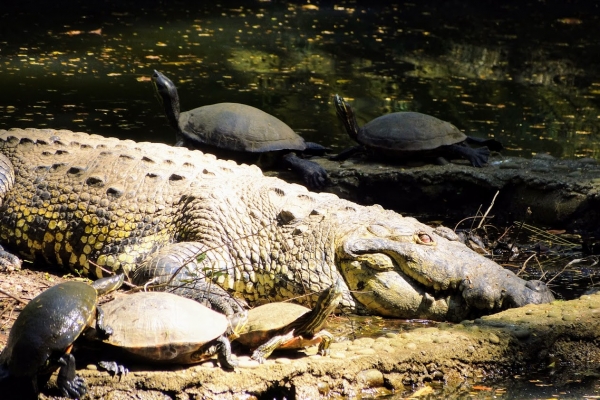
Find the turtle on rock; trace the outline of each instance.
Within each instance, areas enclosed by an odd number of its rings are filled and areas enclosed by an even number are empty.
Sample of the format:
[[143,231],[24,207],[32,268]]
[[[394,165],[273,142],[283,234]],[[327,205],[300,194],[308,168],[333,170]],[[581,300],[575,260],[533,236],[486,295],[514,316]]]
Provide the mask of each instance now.
[[[223,369],[233,370],[237,363],[231,356],[229,337],[237,337],[238,332],[244,327],[247,321],[247,312],[234,320],[228,319],[225,315],[212,310],[193,300],[166,292],[138,292],[117,297],[113,300],[103,304],[105,322],[111,326],[113,332],[109,337],[101,336],[102,343],[109,346],[103,354],[117,353],[139,361],[157,364],[179,364],[184,365],[198,363],[217,355],[220,364]],[[115,374],[122,374],[126,369],[112,359],[99,362],[100,366]],[[94,340],[98,339],[92,330],[85,338]]]
[[177,89],[171,80],[155,69],[152,78],[155,90],[162,104],[169,123],[177,132],[177,146],[184,146],[192,149],[196,148],[214,154],[218,157],[234,159],[239,162],[255,163],[262,168],[270,168],[278,166],[291,169],[302,177],[303,181],[312,189],[322,189],[328,181],[327,173],[318,163],[299,157],[296,153],[311,155],[324,155],[329,149],[315,143],[306,142],[285,123],[271,115],[251,106],[237,103],[221,103],[203,106],[181,113]]
[[87,388],[84,379],[76,374],[75,358],[71,352],[74,341],[88,330],[93,329],[104,339],[112,334],[112,328],[104,323],[102,310],[97,304],[99,295],[120,288],[125,276],[121,274],[97,280],[91,285],[83,282],[71,281],[64,282],[51,287],[32,299],[22,310],[12,327],[5,347],[0,355],[0,399],[37,399],[39,391],[48,381],[53,372],[60,368],[57,378],[58,387],[64,397],[78,398],[86,394]]
[[[333,157],[334,160],[344,160],[361,150],[365,150],[374,157],[397,161],[405,159],[417,159],[436,158],[443,163],[446,158],[465,158],[475,167],[481,167],[487,163],[491,151],[501,151],[503,147],[501,143],[493,139],[486,140],[467,136],[452,124],[429,115],[416,112],[397,112],[384,115],[374,119],[363,126],[359,127],[354,112],[349,104],[340,96],[336,94],[334,100],[337,115],[342,122],[349,136],[361,145],[348,149]],[[476,144],[483,147],[473,148],[469,147],[467,143]]]
[[334,284],[322,292],[312,310],[297,304],[286,302],[277,302],[264,304],[249,311],[247,323],[236,340],[243,345],[255,349],[251,358],[262,364],[276,349],[301,349],[318,343],[318,353],[322,355],[328,355],[330,345],[333,339],[333,335],[322,328],[327,318],[338,306],[342,298],[343,292],[342,280],[339,278]]

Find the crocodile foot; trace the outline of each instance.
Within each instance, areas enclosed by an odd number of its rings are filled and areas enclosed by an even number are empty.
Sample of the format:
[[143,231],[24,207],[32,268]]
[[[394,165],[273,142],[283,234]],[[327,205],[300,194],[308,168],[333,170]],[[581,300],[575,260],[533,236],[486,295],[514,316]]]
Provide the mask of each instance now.
[[9,272],[21,269],[22,261],[15,255],[4,250],[2,246],[0,246],[0,271],[5,272]]

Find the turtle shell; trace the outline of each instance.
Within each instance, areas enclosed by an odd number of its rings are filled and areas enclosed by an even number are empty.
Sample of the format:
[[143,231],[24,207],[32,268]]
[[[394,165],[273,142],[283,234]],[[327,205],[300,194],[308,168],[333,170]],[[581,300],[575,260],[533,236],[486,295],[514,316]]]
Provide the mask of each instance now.
[[258,153],[282,150],[297,150],[301,151],[306,149],[306,145],[302,137],[298,135],[286,124],[272,115],[251,106],[235,103],[219,103],[201,107],[181,113],[179,119],[179,127],[183,133],[191,136],[202,144],[228,150],[254,153]]
[[102,305],[104,313],[104,322],[113,329],[113,333],[105,342],[120,348],[129,353],[149,361],[166,363],[193,364],[208,358],[205,354],[205,348],[210,346],[211,342],[222,335],[228,327],[228,321],[225,316],[208,308],[193,300],[165,292],[139,292],[128,295],[124,295]]
[[29,302],[20,313],[12,328],[5,348],[0,356],[0,365],[7,365],[12,376],[33,376],[37,374],[46,372],[44,368],[52,354],[64,354],[69,347],[82,332],[85,328],[90,326],[95,319],[96,313],[97,292],[95,288],[83,282],[70,281],[58,284],[44,291]]
[[415,112],[397,112],[377,117],[359,129],[358,142],[369,148],[380,150],[390,150],[398,152],[411,152],[432,150],[442,146],[451,145],[465,141],[468,137],[452,124],[429,115]]
[[279,330],[311,310],[308,308],[294,303],[284,302],[275,302],[262,305],[252,309],[248,313],[248,321],[244,330],[236,340],[245,346],[250,347],[255,347],[261,345],[272,337]]

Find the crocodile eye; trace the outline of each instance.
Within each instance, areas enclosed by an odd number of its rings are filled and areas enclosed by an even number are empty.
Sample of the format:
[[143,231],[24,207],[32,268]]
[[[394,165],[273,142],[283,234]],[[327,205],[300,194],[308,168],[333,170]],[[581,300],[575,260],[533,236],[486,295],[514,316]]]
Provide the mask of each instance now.
[[429,234],[421,232],[420,232],[416,234],[417,242],[417,243],[422,244],[430,245],[434,244],[434,240],[433,239]]

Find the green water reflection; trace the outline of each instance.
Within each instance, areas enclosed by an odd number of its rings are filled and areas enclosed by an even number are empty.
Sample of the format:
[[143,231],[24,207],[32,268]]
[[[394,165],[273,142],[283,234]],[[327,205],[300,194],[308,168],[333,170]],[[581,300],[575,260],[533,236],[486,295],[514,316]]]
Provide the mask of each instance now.
[[277,116],[306,138],[340,149],[350,144],[335,116],[330,96],[338,92],[353,103],[361,123],[389,111],[416,110],[450,121],[468,133],[483,137],[495,137],[506,143],[506,154],[527,156],[544,151],[558,157],[600,157],[600,101],[598,21],[597,5],[578,1],[558,7],[554,2],[537,3],[451,2],[329,2],[221,2],[214,3],[178,2],[141,3],[127,2],[111,7],[72,2],[67,12],[61,4],[43,5],[36,15],[9,6],[2,14],[0,44],[0,127],[41,127],[73,129],[139,140],[172,141],[174,137],[152,92],[149,76],[155,67],[171,77],[179,87],[183,110],[225,100],[253,105]]

